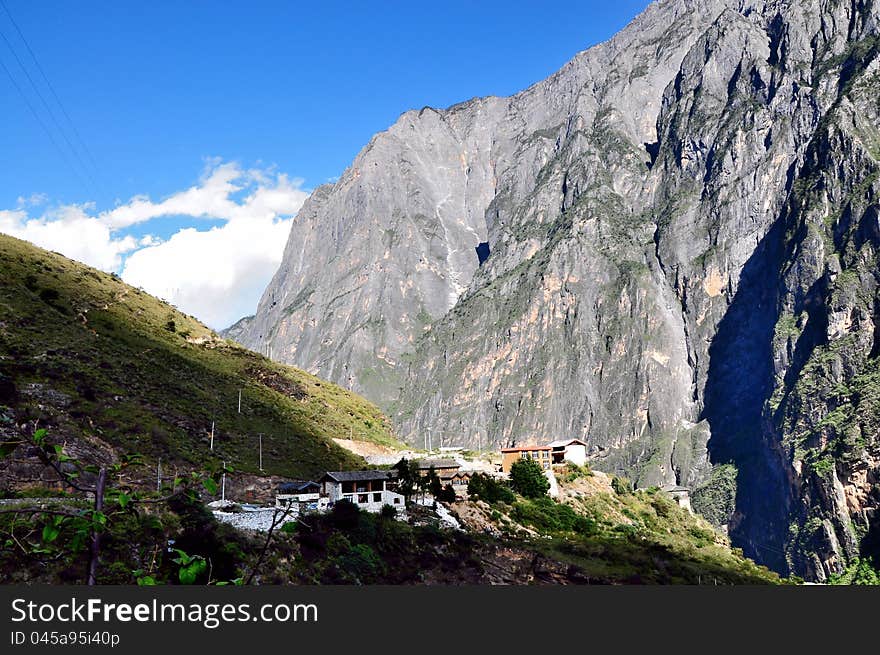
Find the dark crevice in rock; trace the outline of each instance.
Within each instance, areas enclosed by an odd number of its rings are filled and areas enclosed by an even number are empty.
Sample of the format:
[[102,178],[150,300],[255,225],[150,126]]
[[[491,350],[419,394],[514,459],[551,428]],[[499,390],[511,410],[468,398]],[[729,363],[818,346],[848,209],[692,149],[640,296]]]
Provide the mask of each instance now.
[[644,143],[645,149],[650,158],[650,159],[647,165],[649,170],[653,167],[656,160],[659,154],[660,150],[660,141],[658,140],[652,143]]
[[488,242],[481,242],[475,249],[478,259],[480,267],[488,258],[490,254],[490,247]]
[[785,223],[778,221],[758,246],[743,269],[736,294],[718,327],[718,331],[709,349],[709,366],[705,390],[705,407],[701,418],[708,420],[713,434],[709,442],[710,457],[715,464],[733,462],[738,470],[736,507],[738,516],[731,526],[731,535],[749,556],[779,571],[786,572],[788,568],[784,555],[784,545],[788,527],[788,489],[783,468],[765,434],[762,424],[762,410],[773,385],[772,341],[777,317],[776,285],[766,283],[777,278]]

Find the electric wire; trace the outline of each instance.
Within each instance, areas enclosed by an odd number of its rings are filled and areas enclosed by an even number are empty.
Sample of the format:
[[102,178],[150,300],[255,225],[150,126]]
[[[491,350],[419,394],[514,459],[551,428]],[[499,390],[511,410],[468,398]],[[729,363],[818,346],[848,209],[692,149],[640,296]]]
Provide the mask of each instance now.
[[[4,33],[0,30],[0,36],[24,73],[33,90],[46,110],[51,120],[64,140],[67,144],[74,158],[82,168],[86,176],[90,177],[90,171],[77,150],[72,143],[53,112],[45,98],[35,83],[32,77],[11,43]],[[91,187],[95,186],[93,179]]]
[[88,187],[79,172],[72,164],[63,150],[29,99],[5,63],[0,58],[0,65],[3,69],[31,112],[35,119],[39,124],[65,163],[79,180],[83,184],[84,188]]
[[87,145],[84,141],[51,82],[46,74],[35,53],[6,5],[5,0],[0,0],[0,4],[5,12],[16,31],[19,37],[24,44],[42,78],[45,83],[66,120],[70,126],[74,136],[89,160],[97,174],[100,174],[99,168],[95,159]]

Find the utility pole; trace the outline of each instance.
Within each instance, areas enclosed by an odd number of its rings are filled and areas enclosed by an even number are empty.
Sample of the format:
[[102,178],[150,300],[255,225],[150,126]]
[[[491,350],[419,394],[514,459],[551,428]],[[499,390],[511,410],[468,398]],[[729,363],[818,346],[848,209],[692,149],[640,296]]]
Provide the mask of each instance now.
[[157,467],[157,492],[161,490],[161,458],[158,458]]
[[223,461],[223,471],[221,479],[221,502],[225,502],[225,486],[226,478],[225,465],[225,461]]
[[238,395],[238,412],[240,415],[241,411],[241,403],[242,395],[242,391],[240,388]]
[[214,432],[215,424],[214,420],[212,420],[212,424],[210,436],[210,450],[213,451],[214,437]]
[[262,433],[260,433],[259,436],[259,468],[260,472],[263,472],[262,446]]

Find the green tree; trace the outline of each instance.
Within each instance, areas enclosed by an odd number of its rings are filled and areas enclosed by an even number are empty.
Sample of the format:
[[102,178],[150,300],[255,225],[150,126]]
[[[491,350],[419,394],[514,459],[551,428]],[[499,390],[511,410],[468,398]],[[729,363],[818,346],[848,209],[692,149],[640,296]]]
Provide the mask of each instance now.
[[470,477],[468,485],[468,496],[473,500],[479,499],[491,504],[498,502],[512,503],[516,500],[513,492],[506,486],[488,475],[481,473],[476,473]]
[[510,477],[511,485],[515,491],[527,498],[538,498],[547,494],[550,488],[550,484],[540,464],[533,460],[529,459],[519,459],[512,464],[510,472]]
[[436,499],[439,497],[442,491],[442,483],[433,465],[431,466],[425,478],[424,483],[425,489]]
[[438,495],[437,499],[443,502],[455,502],[456,498],[456,494],[454,489],[451,484],[446,484],[442,489]]
[[394,467],[398,474],[398,490],[404,497],[406,502],[409,502],[420,481],[418,466],[415,461],[409,460],[403,457]]

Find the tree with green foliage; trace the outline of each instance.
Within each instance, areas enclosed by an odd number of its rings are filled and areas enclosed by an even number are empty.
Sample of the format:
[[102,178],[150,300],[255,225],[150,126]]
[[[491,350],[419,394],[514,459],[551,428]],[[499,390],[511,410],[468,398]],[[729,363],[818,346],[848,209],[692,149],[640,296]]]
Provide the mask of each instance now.
[[540,464],[532,459],[523,458],[516,461],[512,464],[510,472],[510,479],[512,488],[526,498],[538,498],[547,494],[550,488],[550,484]]
[[424,483],[423,481],[424,488],[430,495],[436,499],[438,498],[442,490],[442,483],[433,465],[429,469],[428,473],[424,477]]
[[515,497],[513,493],[505,484],[486,474],[480,473],[476,473],[470,477],[468,485],[468,495],[471,500],[482,500],[490,504],[500,502],[504,502],[509,504],[515,502]]
[[442,489],[437,497],[437,499],[443,502],[455,502],[456,498],[456,494],[454,489],[451,484],[446,484]]
[[407,504],[415,492],[420,481],[420,475],[417,462],[403,458],[393,466],[398,475],[397,478],[398,490],[404,497]]
[[849,566],[843,574],[829,576],[829,584],[836,585],[878,586],[880,586],[880,569],[875,566],[869,558],[856,558]]

